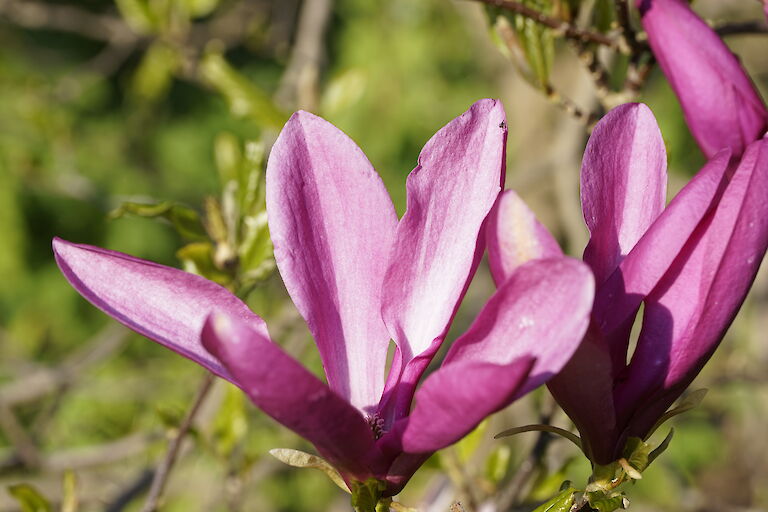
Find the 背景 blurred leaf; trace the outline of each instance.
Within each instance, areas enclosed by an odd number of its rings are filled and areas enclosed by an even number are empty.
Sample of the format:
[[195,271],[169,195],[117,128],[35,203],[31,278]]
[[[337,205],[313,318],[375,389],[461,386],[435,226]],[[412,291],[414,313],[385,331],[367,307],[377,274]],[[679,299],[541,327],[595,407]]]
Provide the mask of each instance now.
[[141,217],[165,220],[171,224],[181,237],[189,241],[204,241],[208,239],[199,215],[196,211],[191,208],[172,201],[162,201],[154,203],[148,203],[126,202],[110,213],[110,219],[116,219],[126,215],[133,215]]
[[226,98],[232,113],[237,116],[251,118],[264,127],[275,129],[280,129],[289,117],[279,109],[268,94],[241,74],[227,62],[223,55],[216,51],[208,51],[203,57],[199,65],[199,71],[202,78]]
[[20,504],[22,512],[51,512],[52,508],[47,499],[33,486],[29,484],[22,483],[9,486],[8,489],[9,494]]

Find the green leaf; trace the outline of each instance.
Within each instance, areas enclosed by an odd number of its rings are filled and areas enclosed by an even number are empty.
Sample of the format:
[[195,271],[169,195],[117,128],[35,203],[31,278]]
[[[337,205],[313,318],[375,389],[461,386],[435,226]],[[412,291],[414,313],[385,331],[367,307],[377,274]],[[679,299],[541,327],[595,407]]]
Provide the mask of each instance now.
[[230,65],[220,53],[212,51],[205,54],[200,63],[199,71],[203,79],[225,97],[233,114],[237,116],[251,118],[263,126],[279,130],[287,120],[288,116],[276,106],[269,95],[242,75]]
[[581,450],[582,448],[581,439],[576,435],[562,428],[541,424],[532,424],[505,430],[495,435],[494,439],[512,436],[521,433],[533,431],[542,431],[552,433],[560,436],[572,442]]
[[674,429],[672,428],[662,442],[653,450],[649,453],[647,465],[649,465],[660,455],[667,449],[674,435]]
[[[497,44],[501,43],[502,52],[512,59],[522,76],[533,85],[541,89],[548,90],[550,86],[550,76],[555,53],[555,36],[551,29],[527,17],[495,7],[487,7],[486,11],[489,15],[497,37]],[[552,16],[557,5],[551,0],[521,0],[523,5]]]
[[488,425],[488,421],[484,420],[473,430],[453,446],[461,464],[467,464],[479,446],[482,440],[485,436]]
[[593,10],[593,24],[598,31],[605,33],[611,29],[615,19],[615,1],[625,1],[623,0],[596,0]]
[[536,508],[533,512],[566,512],[570,511],[574,503],[577,491],[577,489],[569,486],[554,497]]
[[32,485],[24,483],[8,486],[8,491],[16,500],[20,505],[23,512],[51,512],[52,508],[47,499]]
[[511,450],[509,446],[505,444],[501,444],[495,449],[486,460],[485,467],[485,477],[496,485],[504,478],[508,470],[511,458]]
[[708,389],[702,388],[689,393],[679,402],[677,406],[666,412],[656,423],[649,432],[645,439],[647,439],[664,423],[673,417],[698,407],[706,395]]
[[150,34],[155,32],[158,27],[158,21],[154,16],[146,0],[115,0],[118,9],[122,17],[131,29],[139,34]]
[[214,155],[217,169],[219,173],[222,186],[230,181],[238,181],[243,157],[239,139],[234,135],[227,132],[222,132],[216,138],[214,144]]
[[145,53],[133,77],[130,92],[139,101],[151,102],[161,99],[168,91],[181,62],[180,57],[175,49],[161,42],[154,42]]
[[217,412],[211,435],[213,447],[218,455],[228,459],[245,438],[248,430],[245,395],[242,391],[232,386],[227,386],[226,394]]
[[126,202],[109,214],[109,219],[116,219],[128,215],[133,215],[146,218],[159,219],[169,222],[182,237],[189,241],[203,241],[208,239],[199,215],[195,210],[172,201],[163,201],[154,203],[146,203]]
[[[323,472],[340,488],[346,492],[351,492],[347,485],[337,470],[321,457],[298,450],[283,448],[278,449],[273,449],[269,451],[272,456],[284,463],[293,467],[317,469]],[[365,488],[360,491],[364,493],[370,490],[370,482],[377,482],[376,486],[383,483],[372,479],[364,484],[358,484]],[[353,505],[355,499],[353,494]],[[378,501],[378,494],[375,499]]]

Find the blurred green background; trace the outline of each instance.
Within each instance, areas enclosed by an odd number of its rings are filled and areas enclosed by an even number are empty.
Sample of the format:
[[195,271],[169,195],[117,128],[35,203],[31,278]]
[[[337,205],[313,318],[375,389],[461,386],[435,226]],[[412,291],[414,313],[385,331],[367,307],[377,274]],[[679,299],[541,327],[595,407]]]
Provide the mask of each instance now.
[[[55,504],[62,499],[62,475],[70,468],[76,476],[79,510],[139,510],[152,470],[165,450],[165,435],[179,423],[204,373],[197,366],[136,335],[125,333],[71,290],[54,263],[50,247],[52,236],[113,249],[178,267],[175,252],[184,242],[170,225],[132,216],[109,220],[108,213],[126,201],[174,200],[202,212],[204,198],[222,193],[214,148],[222,133],[268,145],[292,110],[301,107],[317,112],[344,130],[361,146],[383,178],[401,214],[405,206],[404,183],[425,141],[438,129],[482,96],[503,98],[509,121],[508,186],[517,189],[572,254],[579,254],[586,239],[578,204],[578,164],[587,136],[583,125],[546,99],[493,44],[484,11],[470,1],[420,0],[85,0],[79,2],[4,0],[0,2],[0,457],[0,511],[20,509],[4,488],[20,482],[30,483]],[[747,511],[768,510],[768,343],[768,278],[763,271],[728,338],[694,386],[711,389],[702,407],[674,421],[677,432],[670,449],[631,491],[633,510]],[[312,448],[250,406],[240,393],[220,381],[207,402],[169,484],[163,510],[348,511],[348,499],[319,472],[284,467],[266,454],[271,447]],[[453,498],[469,492],[480,503],[501,492],[524,466],[536,436],[529,433],[505,442],[488,440],[498,430],[534,421],[551,407],[547,395],[538,391],[496,417],[460,447],[434,457],[409,485],[401,501],[424,511],[447,511]],[[640,94],[659,118],[669,154],[672,194],[696,171],[703,161],[685,126],[678,105],[662,75],[656,69]],[[320,365],[310,339],[275,274],[248,295],[249,304],[269,322],[274,338],[318,372]],[[589,473],[568,443],[554,441],[517,502],[546,498],[566,477],[582,482]],[[593,84],[568,45],[561,41],[553,45],[552,84],[587,111],[597,107]],[[765,97],[768,90],[767,35],[729,38]],[[761,17],[760,4],[751,0],[725,2],[697,1],[697,9],[714,20],[737,21]],[[481,268],[455,323],[454,334],[466,327],[493,289],[485,268]],[[566,418],[555,412],[553,423],[569,428]]]

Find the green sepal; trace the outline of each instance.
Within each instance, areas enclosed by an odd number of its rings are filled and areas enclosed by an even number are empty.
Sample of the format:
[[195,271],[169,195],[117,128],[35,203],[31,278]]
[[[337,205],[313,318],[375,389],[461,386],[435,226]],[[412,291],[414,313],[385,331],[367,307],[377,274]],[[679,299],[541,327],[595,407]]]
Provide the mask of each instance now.
[[674,429],[672,428],[662,442],[653,450],[649,453],[648,460],[648,466],[660,455],[667,449],[674,435]]
[[586,492],[585,496],[591,508],[599,512],[612,512],[621,509],[625,509],[629,506],[629,501],[623,493],[608,493],[604,491],[593,491],[591,492]]
[[574,503],[578,490],[571,486],[569,486],[551,499],[536,508],[533,512],[566,512],[570,511]]
[[[379,480],[371,478],[363,482],[352,482],[351,487],[351,503],[355,512],[381,512],[380,504],[382,492],[386,489],[386,484]],[[383,504],[388,507],[392,499],[385,499]],[[389,508],[383,508],[385,512]]]

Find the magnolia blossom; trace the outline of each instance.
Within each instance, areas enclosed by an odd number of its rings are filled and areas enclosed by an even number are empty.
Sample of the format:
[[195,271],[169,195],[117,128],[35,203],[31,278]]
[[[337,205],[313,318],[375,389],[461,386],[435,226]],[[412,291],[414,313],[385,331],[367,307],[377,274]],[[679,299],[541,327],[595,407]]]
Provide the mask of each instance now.
[[[383,496],[395,495],[431,453],[460,439],[486,417],[549,379],[568,361],[586,330],[595,285],[587,265],[561,255],[521,266],[492,296],[469,329],[454,343],[443,362],[416,391],[417,383],[442,343],[484,249],[481,226],[502,189],[506,128],[502,104],[483,99],[438,132],[425,146],[407,182],[407,211],[400,221],[380,177],[354,142],[330,123],[303,111],[292,115],[274,146],[267,167],[267,209],[277,265],[291,298],[308,325],[321,354],[327,386],[271,341],[265,322],[222,287],[200,277],[104,249],[54,240],[54,251],[63,274],[86,299],[127,326],[189,358],[241,388],[261,410],[313,443],[350,484],[374,478],[384,482]],[[395,341],[394,361],[385,380],[385,368],[390,339]]]
[[652,51],[680,101],[688,126],[705,155],[710,158],[723,148],[729,148],[735,156],[741,155],[749,143],[762,137],[768,128],[768,109],[737,58],[714,31],[690,8],[686,0],[636,0]]
[[[549,389],[580,431],[585,451],[594,463],[607,464],[619,459],[628,437],[645,438],[667,409],[692,381],[717,347],[744,300],[768,246],[768,138],[748,145],[742,159],[732,159],[728,149],[718,152],[666,207],[666,155],[661,135],[651,111],[643,104],[627,104],[614,109],[597,125],[587,145],[581,171],[581,195],[583,214],[591,235],[583,259],[594,271],[597,287],[590,326],[580,348],[558,376],[549,381]],[[513,192],[503,194],[488,224],[490,266],[498,283],[503,283],[523,262],[562,254],[553,238]],[[630,334],[642,302],[645,306],[639,338],[629,361]]]

